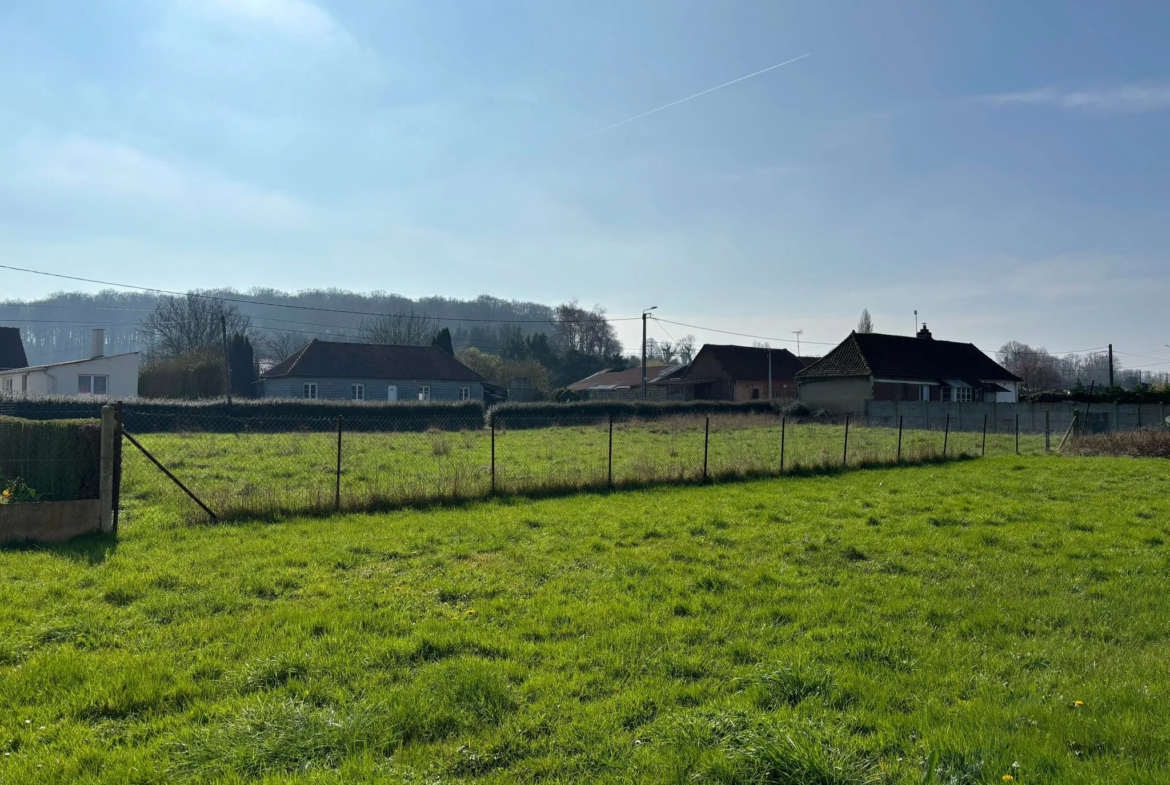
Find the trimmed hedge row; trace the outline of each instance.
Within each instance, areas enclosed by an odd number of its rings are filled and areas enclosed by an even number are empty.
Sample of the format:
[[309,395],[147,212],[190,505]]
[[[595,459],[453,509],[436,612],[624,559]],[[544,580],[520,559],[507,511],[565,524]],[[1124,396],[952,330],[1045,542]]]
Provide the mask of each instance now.
[[6,485],[19,477],[36,492],[39,501],[61,501],[99,498],[101,433],[100,421],[89,419],[64,419],[48,421],[37,421],[0,415],[0,484]]
[[787,401],[754,401],[741,403],[726,401],[673,401],[661,402],[639,401],[596,401],[557,403],[542,402],[530,403],[505,403],[491,408],[488,413],[488,424],[494,419],[497,426],[515,429],[548,427],[559,424],[612,419],[619,421],[638,419],[648,420],[691,415],[730,414],[763,414],[797,416],[804,416],[809,413],[802,403]]
[[1042,391],[1026,395],[1023,400],[1030,403],[1104,403],[1135,404],[1170,404],[1170,389],[1151,389],[1139,391],[1110,388],[1090,395],[1088,391]]
[[[236,400],[229,406],[225,399],[197,401],[154,399],[134,399],[123,403],[123,426],[131,433],[186,431],[203,432],[248,432],[321,431],[335,429],[337,416],[343,416],[346,431],[416,431],[434,429],[455,431],[482,428],[485,412],[483,403],[472,401],[446,403],[426,402],[402,402],[392,403],[333,400],[255,399]],[[100,417],[101,407],[109,402],[103,398],[84,400],[63,396],[46,396],[37,398],[13,400],[4,404],[4,413],[32,420],[53,420],[78,417]]]

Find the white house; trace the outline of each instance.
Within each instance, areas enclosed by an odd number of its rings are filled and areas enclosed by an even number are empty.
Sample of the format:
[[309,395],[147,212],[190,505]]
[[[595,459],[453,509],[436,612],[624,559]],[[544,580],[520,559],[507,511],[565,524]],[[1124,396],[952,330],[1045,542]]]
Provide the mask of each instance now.
[[94,329],[92,358],[37,366],[29,366],[0,370],[0,396],[39,395],[93,395],[122,399],[135,398],[138,391],[139,353],[135,352],[109,356],[104,355],[104,330]]

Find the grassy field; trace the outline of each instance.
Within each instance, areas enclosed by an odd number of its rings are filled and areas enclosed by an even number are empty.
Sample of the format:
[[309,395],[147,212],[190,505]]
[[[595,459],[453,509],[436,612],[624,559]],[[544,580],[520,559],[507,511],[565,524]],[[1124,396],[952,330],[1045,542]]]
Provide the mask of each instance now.
[[1170,464],[1157,460],[1003,457],[984,460],[694,487],[682,486],[534,501],[514,498],[422,511],[202,527],[126,527],[117,543],[99,539],[43,550],[0,550],[0,783],[455,783],[918,783],[928,754],[939,753],[937,782],[954,783],[1162,783],[1170,781],[1169,607]]
[[[162,433],[140,435],[141,442],[224,519],[334,510],[336,489],[337,441],[336,432],[291,432],[266,434]],[[485,497],[491,489],[491,434],[481,430],[459,432],[342,434],[341,507],[353,511],[383,508],[423,500]],[[609,481],[609,435],[607,422],[573,426],[496,432],[496,484],[504,492],[605,487]],[[704,468],[704,417],[683,417],[666,420],[615,424],[613,440],[613,481],[616,487],[702,479]],[[774,416],[712,416],[707,459],[707,474],[714,478],[780,474],[782,425]],[[146,515],[173,520],[203,520],[206,516],[135,450],[127,446],[123,499],[127,520]],[[843,464],[845,426],[790,422],[784,430],[784,470],[800,472]],[[854,426],[849,429],[849,464],[893,463],[897,457],[898,430]],[[908,462],[933,459],[943,454],[944,433],[908,427],[903,434],[902,459]],[[948,456],[980,455],[983,437],[977,432],[952,432],[945,438]],[[990,434],[987,447],[989,455],[1015,454],[1015,434]],[[1043,454],[1042,436],[1023,436],[1021,453]]]

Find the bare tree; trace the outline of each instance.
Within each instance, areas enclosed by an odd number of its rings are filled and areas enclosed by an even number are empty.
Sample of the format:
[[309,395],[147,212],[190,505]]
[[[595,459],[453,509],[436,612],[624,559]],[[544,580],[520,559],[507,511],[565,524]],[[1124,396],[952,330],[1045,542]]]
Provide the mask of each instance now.
[[692,362],[695,352],[696,341],[693,335],[688,334],[676,342],[675,349],[680,362],[688,365]]
[[661,341],[656,344],[655,356],[668,365],[674,362],[677,352],[675,345],[669,341]]
[[223,351],[223,327],[226,322],[227,335],[248,335],[251,331],[251,318],[240,311],[236,304],[193,292],[183,296],[166,296],[161,298],[155,308],[142,322],[142,328],[149,336],[150,354],[156,357],[181,357],[211,350]]
[[1062,374],[1060,366],[1060,359],[1048,353],[1043,347],[1035,348],[1017,341],[1009,341],[1003,345],[997,353],[997,359],[1005,368],[1021,378],[1024,388],[1030,391],[1036,391],[1056,388],[1062,386]]
[[359,327],[359,333],[363,341],[367,343],[391,345],[431,345],[439,328],[439,321],[432,317],[415,313],[412,308],[410,311],[399,311],[366,318]]
[[555,337],[561,348],[595,356],[610,356],[621,353],[622,347],[614,328],[607,319],[605,309],[600,305],[595,305],[591,312],[581,308],[575,299],[557,307],[554,311],[552,319]]
[[308,342],[310,338],[294,331],[269,331],[259,335],[256,341],[257,359],[271,360],[278,363],[284,361]]
[[857,333],[874,333],[874,328],[873,321],[869,312],[868,309],[863,309],[856,330]]

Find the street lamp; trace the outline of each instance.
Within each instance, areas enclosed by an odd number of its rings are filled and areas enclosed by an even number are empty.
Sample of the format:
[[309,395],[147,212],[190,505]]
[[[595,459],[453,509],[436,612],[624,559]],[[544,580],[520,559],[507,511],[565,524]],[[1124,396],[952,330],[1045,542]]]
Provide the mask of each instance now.
[[646,309],[642,313],[643,330],[642,345],[642,356],[641,395],[642,400],[647,400],[647,321],[650,311],[657,309],[656,305]]

